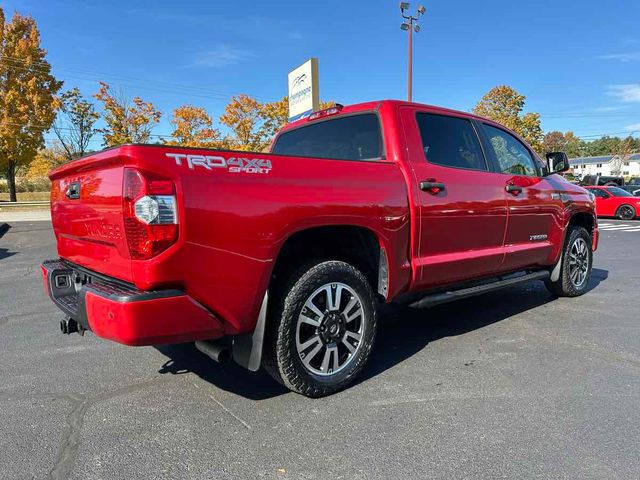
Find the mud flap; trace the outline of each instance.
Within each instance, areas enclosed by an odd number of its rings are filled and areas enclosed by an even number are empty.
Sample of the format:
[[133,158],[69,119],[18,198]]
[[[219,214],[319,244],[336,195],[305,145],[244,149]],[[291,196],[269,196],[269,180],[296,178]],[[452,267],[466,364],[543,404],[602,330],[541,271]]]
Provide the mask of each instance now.
[[551,272],[550,279],[548,279],[552,282],[556,282],[559,279],[562,266],[563,258],[563,252],[561,252],[560,257],[558,261]]
[[268,290],[265,295],[261,306],[259,316],[254,330],[251,334],[239,335],[233,338],[232,346],[233,358],[235,362],[251,371],[257,371],[261,365],[261,361],[265,328],[266,324],[268,297]]

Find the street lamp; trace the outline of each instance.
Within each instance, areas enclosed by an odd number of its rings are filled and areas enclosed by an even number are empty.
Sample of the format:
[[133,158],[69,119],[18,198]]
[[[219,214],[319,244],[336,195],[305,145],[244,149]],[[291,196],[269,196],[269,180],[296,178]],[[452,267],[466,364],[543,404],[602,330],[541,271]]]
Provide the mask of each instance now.
[[405,20],[401,25],[401,29],[407,31],[409,36],[408,41],[408,101],[412,101],[412,34],[414,30],[417,34],[420,30],[420,27],[417,23],[420,16],[424,14],[426,10],[424,6],[420,5],[417,9],[417,12],[415,16],[409,15],[405,15],[405,11],[409,10],[410,6],[409,2],[400,2],[400,7],[402,16]]

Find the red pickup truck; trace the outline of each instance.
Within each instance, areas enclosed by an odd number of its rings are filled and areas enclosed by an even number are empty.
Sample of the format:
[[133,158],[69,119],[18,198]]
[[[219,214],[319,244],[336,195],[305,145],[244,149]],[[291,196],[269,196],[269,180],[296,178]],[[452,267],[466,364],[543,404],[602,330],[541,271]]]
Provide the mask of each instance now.
[[46,292],[66,315],[60,324],[63,333],[91,331],[98,336],[128,345],[192,342],[209,357],[222,362],[231,358],[253,371],[263,365],[274,378],[291,389],[308,396],[323,396],[345,387],[360,373],[370,354],[376,333],[376,303],[400,302],[421,308],[532,280],[543,280],[556,295],[575,296],[585,293],[599,236],[593,200],[583,188],[570,184],[556,173],[568,169],[567,155],[553,152],[544,163],[524,141],[497,123],[462,112],[401,101],[377,101],[345,107],[338,105],[286,126],[274,139],[269,153],[195,149],[170,146],[122,145],[69,163],[50,172],[52,220],[60,258],[42,263]]

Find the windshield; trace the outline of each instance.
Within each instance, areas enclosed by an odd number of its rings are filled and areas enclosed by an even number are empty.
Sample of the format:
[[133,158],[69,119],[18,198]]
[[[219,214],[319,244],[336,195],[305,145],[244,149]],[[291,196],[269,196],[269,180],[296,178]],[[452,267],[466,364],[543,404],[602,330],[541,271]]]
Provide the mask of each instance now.
[[616,187],[610,187],[606,190],[614,196],[619,197],[632,197],[634,196],[630,193],[620,188]]

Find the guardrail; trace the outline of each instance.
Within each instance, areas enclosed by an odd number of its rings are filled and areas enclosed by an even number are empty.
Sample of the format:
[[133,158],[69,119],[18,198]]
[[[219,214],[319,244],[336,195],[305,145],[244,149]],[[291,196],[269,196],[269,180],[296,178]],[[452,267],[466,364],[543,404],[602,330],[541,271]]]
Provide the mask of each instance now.
[[47,206],[51,205],[49,201],[26,201],[24,202],[0,202],[0,209],[11,208],[26,207],[43,206]]

